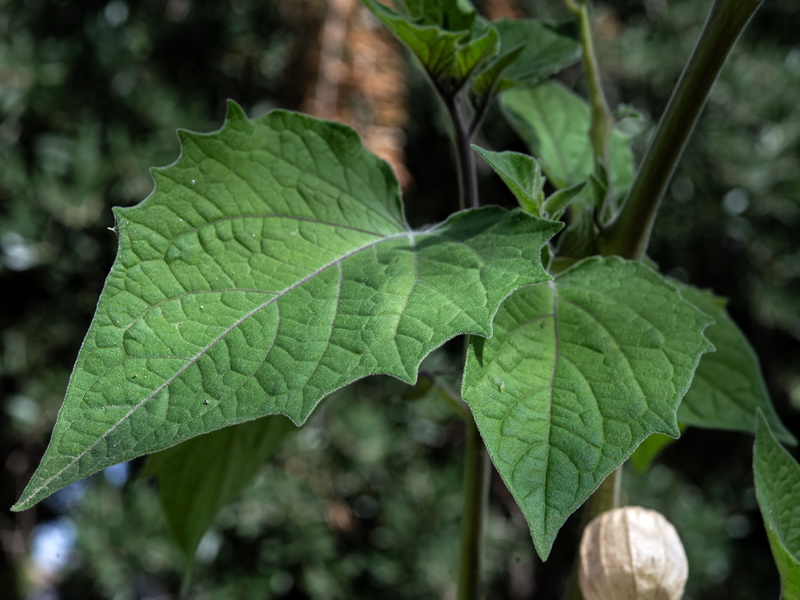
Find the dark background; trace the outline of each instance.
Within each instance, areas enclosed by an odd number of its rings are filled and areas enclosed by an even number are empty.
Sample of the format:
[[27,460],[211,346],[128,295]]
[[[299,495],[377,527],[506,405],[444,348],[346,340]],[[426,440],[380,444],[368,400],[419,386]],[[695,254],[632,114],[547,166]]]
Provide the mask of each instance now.
[[[170,164],[179,155],[176,127],[210,132],[222,123],[226,98],[234,98],[253,117],[273,107],[301,108],[316,77],[313,50],[327,11],[324,0],[77,2],[49,0],[0,0],[0,455],[0,543],[0,594],[5,598],[164,599],[177,597],[184,565],[168,537],[152,483],[136,478],[139,462],[80,483],[24,513],[8,513],[43,452],[73,364],[116,250],[111,206],[139,203],[153,188],[147,167]],[[192,598],[452,598],[459,526],[462,430],[447,408],[433,399],[406,400],[406,387],[392,379],[372,378],[329,399],[267,466],[241,500],[225,510],[201,546]],[[800,352],[800,54],[796,34],[798,11],[794,0],[769,0],[758,13],[721,75],[664,203],[649,252],[665,272],[730,298],[730,312],[756,347],[773,400],[789,428],[800,433]],[[660,509],[675,523],[690,553],[690,579],[686,599],[777,598],[778,582],[755,501],[750,465],[752,438],[743,434],[690,430],[644,474],[626,471],[625,493],[630,502]],[[662,109],[703,22],[708,0],[597,2],[597,38],[609,99],[639,108],[647,118],[638,151]],[[486,557],[489,598],[557,598],[572,557],[576,518],[567,523],[546,566],[535,557],[525,522],[495,476]],[[412,223],[440,219],[455,208],[455,184],[444,123],[421,75],[410,67],[396,76],[407,80],[405,165],[412,178],[405,195]],[[495,111],[490,115],[479,143],[498,149],[524,149]],[[566,16],[558,2],[480,2],[487,11],[518,10],[553,19]],[[489,172],[482,172],[483,202],[511,203],[510,195]],[[446,350],[432,360],[449,365]],[[571,68],[563,77],[575,81],[579,70]]]

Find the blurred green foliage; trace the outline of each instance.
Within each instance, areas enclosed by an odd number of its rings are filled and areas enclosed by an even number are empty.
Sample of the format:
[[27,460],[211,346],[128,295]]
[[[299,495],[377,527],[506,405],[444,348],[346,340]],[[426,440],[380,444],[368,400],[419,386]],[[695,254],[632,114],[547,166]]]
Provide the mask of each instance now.
[[[303,94],[300,56],[307,32],[286,22],[287,5],[311,9],[311,1],[175,0],[122,1],[0,0],[0,336],[0,455],[3,459],[0,586],[6,598],[27,597],[33,588],[58,590],[61,598],[176,598],[185,566],[169,538],[152,484],[134,477],[121,489],[99,476],[89,481],[76,503],[64,494],[21,515],[7,512],[42,453],[76,355],[116,248],[110,206],[140,202],[153,188],[146,168],[177,158],[176,126],[209,132],[221,123],[226,97],[235,98],[254,116],[276,106],[296,109]],[[461,498],[461,426],[432,394],[410,401],[402,384],[374,377],[325,401],[310,423],[287,443],[241,500],[227,508],[203,542],[192,577],[197,598],[433,598],[452,592]],[[757,15],[722,74],[666,198],[650,253],[669,274],[731,298],[731,311],[760,354],[771,394],[789,429],[800,430],[800,250],[795,233],[800,225],[800,56],[795,33],[797,9],[793,0],[770,0]],[[686,543],[691,565],[686,599],[746,599],[770,596],[779,586],[752,491],[749,436],[689,430],[679,443],[670,445],[645,475],[628,470],[626,494],[630,501],[659,509],[675,523]],[[664,105],[705,16],[706,0],[616,0],[596,4],[598,46],[611,102],[631,104],[646,115],[639,150]],[[558,598],[581,516],[567,523],[546,566],[535,558],[526,525],[506,490],[494,481],[486,566],[491,598]],[[420,76],[409,70],[412,87],[407,154],[416,185],[407,197],[412,222],[439,219],[452,209],[452,182],[442,175],[449,167],[442,122]],[[34,570],[28,550],[36,525],[66,514],[77,529],[77,544],[60,576]],[[479,143],[498,150],[523,148],[494,112]],[[565,18],[560,1],[526,2],[532,16]],[[512,201],[488,171],[481,187],[489,200]],[[434,357],[430,368],[450,370],[457,346]],[[577,67],[562,75],[568,85],[580,79]]]

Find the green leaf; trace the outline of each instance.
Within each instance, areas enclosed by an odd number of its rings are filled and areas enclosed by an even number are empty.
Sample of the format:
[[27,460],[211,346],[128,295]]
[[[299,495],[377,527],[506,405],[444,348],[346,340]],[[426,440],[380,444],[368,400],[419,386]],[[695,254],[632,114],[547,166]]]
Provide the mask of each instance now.
[[540,216],[544,198],[543,189],[545,180],[542,176],[540,162],[530,156],[510,151],[500,152],[489,151],[476,145],[472,145],[473,150],[479,154],[496,172],[514,195],[522,208],[533,215]]
[[192,559],[200,541],[220,510],[235,498],[252,480],[266,461],[275,451],[287,434],[296,429],[289,419],[276,415],[225,428],[194,438],[150,456],[142,473],[145,477],[153,476],[158,479],[160,499],[173,537],[187,558]]
[[712,320],[683,298],[673,285],[643,265],[618,258],[593,258],[584,260],[557,276],[551,283],[524,288],[508,298],[495,318],[493,338],[472,340],[468,351],[462,394],[472,410],[492,460],[527,519],[538,554],[546,560],[558,531],[566,520],[617,466],[624,462],[644,439],[653,433],[679,436],[676,412],[702,354],[713,348],[702,333]]
[[473,86],[474,93],[480,97],[493,91],[499,93],[517,86],[535,86],[581,58],[581,46],[577,40],[562,33],[555,27],[535,20],[525,19],[501,19],[491,22],[500,35],[500,49],[499,56],[476,76]]
[[487,106],[494,99],[495,95],[506,89],[513,87],[514,83],[501,77],[506,69],[516,61],[525,49],[525,45],[521,45],[502,52],[474,77],[472,88],[472,94],[475,106]]
[[301,425],[325,395],[366,375],[384,373],[413,384],[421,359],[448,339],[463,333],[491,336],[491,321],[501,301],[517,287],[549,279],[539,263],[540,249],[560,226],[516,211],[490,207],[457,213],[440,225],[414,232],[405,221],[397,181],[388,164],[365,150],[352,128],[279,110],[251,122],[233,102],[224,129],[208,136],[181,131],[182,155],[175,165],[154,171],[156,191],[137,207],[116,209],[120,248],[77,361],[47,452],[15,509],[24,509],[58,489],[114,463],[161,450],[197,435],[271,414],[284,414]]
[[[589,133],[591,119],[590,108],[585,100],[558,82],[548,82],[531,89],[518,89],[507,92],[501,96],[501,104],[508,121],[529,147],[532,154],[542,159],[542,168],[552,184],[561,189],[587,180],[594,170],[593,156]],[[616,193],[623,192],[629,188],[633,180],[633,159],[628,137],[616,129],[612,138],[609,175]]]
[[[675,438],[662,434],[657,433],[649,436],[642,442],[630,456],[629,461],[639,474],[645,472],[650,465],[660,454],[667,446],[675,442]],[[685,426],[680,427],[681,432],[685,431]]]
[[759,408],[757,417],[754,453],[754,470],[756,494],[767,532],[772,552],[780,574],[782,585],[782,599],[787,600],[797,600],[800,596],[800,510],[800,466],[781,445],[772,432],[765,417]]
[[715,319],[715,323],[706,331],[706,335],[716,348],[716,352],[703,356],[691,386],[681,405],[678,418],[686,424],[700,427],[754,432],[756,409],[761,409],[771,428],[782,441],[795,445],[797,441],[781,422],[772,404],[763,379],[756,354],[743,334],[727,313],[724,300],[691,286],[679,284],[679,288],[686,299]]
[[546,199],[543,206],[543,210],[544,214],[553,219],[558,219],[575,198],[577,198],[586,186],[586,182],[583,182],[558,190]]
[[423,0],[407,1],[403,3],[407,14],[400,14],[376,0],[362,0],[363,4],[405,45],[420,62],[436,87],[442,94],[449,97],[459,91],[477,67],[498,52],[500,44],[498,32],[471,8],[465,9],[458,0]]

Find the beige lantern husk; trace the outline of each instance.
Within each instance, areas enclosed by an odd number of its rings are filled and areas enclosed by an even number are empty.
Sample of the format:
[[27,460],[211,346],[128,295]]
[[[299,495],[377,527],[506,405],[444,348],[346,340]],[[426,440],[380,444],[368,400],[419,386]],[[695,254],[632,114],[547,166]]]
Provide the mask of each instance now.
[[580,553],[581,564],[579,578],[584,600],[680,600],[688,577],[688,563],[682,543],[673,525],[659,512],[639,507],[625,507],[603,513],[590,522],[585,529],[581,540]]

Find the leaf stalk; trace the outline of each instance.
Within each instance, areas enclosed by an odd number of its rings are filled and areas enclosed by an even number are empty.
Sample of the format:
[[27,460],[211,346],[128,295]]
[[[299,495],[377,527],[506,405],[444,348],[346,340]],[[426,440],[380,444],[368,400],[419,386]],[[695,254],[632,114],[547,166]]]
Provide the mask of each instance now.
[[472,131],[466,120],[457,94],[451,95],[441,95],[454,130],[453,142],[454,146],[459,185],[459,207],[462,211],[466,208],[477,208],[479,205],[477,187],[477,175],[475,159],[471,146]]

